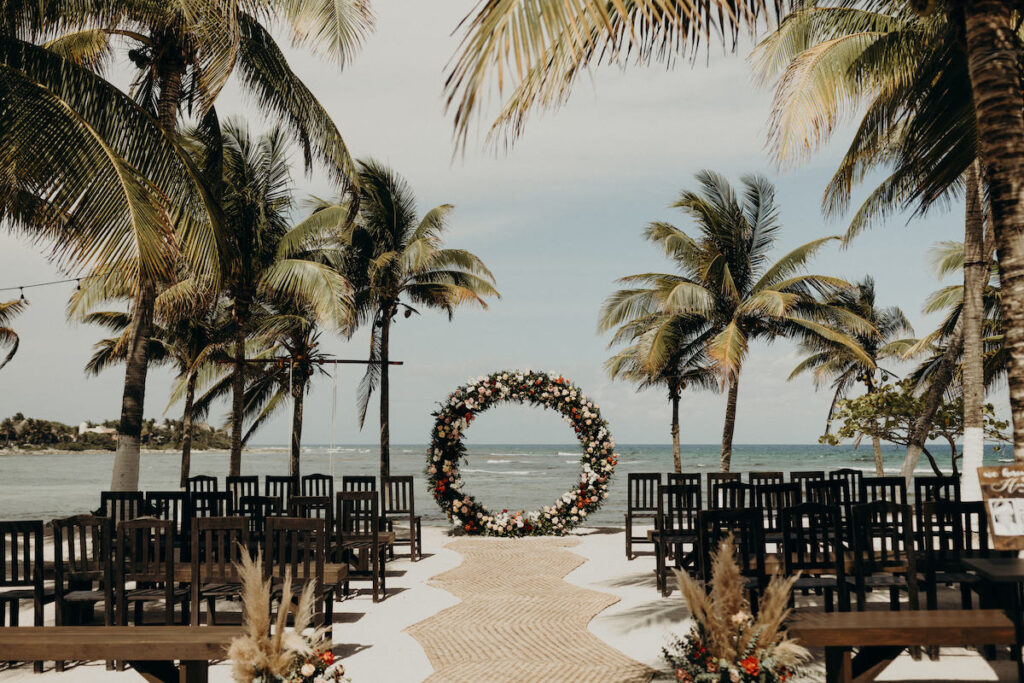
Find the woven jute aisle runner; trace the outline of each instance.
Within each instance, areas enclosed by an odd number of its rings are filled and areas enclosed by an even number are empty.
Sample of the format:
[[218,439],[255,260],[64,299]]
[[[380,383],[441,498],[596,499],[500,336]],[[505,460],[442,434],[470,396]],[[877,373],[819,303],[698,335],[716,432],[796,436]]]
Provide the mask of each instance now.
[[588,623],[596,615],[619,600],[615,596],[574,586],[562,579],[586,560],[566,549],[579,544],[578,539],[550,538],[501,539],[497,538],[457,539],[445,546],[464,556],[463,564],[430,580],[431,584],[458,596],[462,602],[410,627],[406,631],[421,643],[434,669],[430,683],[563,683],[647,683],[653,672],[610,646],[587,630]]

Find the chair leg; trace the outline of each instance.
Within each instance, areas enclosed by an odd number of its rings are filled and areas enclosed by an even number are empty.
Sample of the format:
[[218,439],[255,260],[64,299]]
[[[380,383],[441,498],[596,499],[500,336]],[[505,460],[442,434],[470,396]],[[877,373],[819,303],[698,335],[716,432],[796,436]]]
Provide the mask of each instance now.
[[889,591],[890,595],[890,611],[900,611],[899,588],[895,586],[891,586]]
[[627,514],[625,520],[625,551],[627,560],[633,560],[632,549],[632,544],[631,540],[632,536],[632,518]]

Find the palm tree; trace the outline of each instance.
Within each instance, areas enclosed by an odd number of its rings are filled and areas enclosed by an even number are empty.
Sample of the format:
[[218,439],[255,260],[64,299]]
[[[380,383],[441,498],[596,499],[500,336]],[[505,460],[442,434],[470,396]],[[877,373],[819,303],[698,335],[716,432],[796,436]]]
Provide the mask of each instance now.
[[[899,340],[903,334],[912,334],[913,330],[901,309],[895,306],[883,308],[876,306],[875,281],[868,275],[851,289],[840,290],[826,297],[827,304],[849,312],[870,323],[874,329],[869,335],[857,330],[843,330],[843,321],[836,321],[834,326],[853,339],[871,360],[870,364],[864,363],[859,355],[852,352],[849,347],[819,337],[805,339],[800,345],[804,358],[790,374],[789,379],[805,373],[813,373],[816,388],[830,381],[833,394],[827,419],[830,423],[838,401],[846,397],[857,383],[863,384],[866,393],[873,393],[877,387],[880,373],[882,380],[893,374],[879,367],[878,362],[887,355],[885,345]],[[880,439],[877,434],[872,437],[876,473],[880,476],[884,475]]]
[[[444,204],[432,209],[421,217],[417,217],[414,192],[404,179],[385,165],[373,160],[359,161],[359,215],[346,234],[348,246],[345,269],[355,289],[355,308],[360,323],[372,323],[369,364],[359,389],[359,424],[363,425],[372,393],[379,384],[381,477],[390,475],[389,440],[389,358],[391,327],[400,311],[408,318],[422,307],[442,310],[452,317],[456,308],[470,303],[487,308],[486,297],[498,296],[493,275],[476,255],[464,250],[443,247],[443,236],[447,218],[454,207]],[[322,211],[339,210],[335,207],[322,207]]]
[[[677,329],[673,335],[659,335],[665,313],[652,312],[620,323],[610,345],[625,342],[632,342],[605,362],[605,369],[613,379],[623,379],[637,384],[638,391],[657,386],[665,386],[672,411],[670,429],[673,446],[673,463],[675,472],[682,472],[680,441],[679,409],[682,391],[689,388],[718,390],[720,375],[706,353],[707,332],[699,333],[705,326],[696,320],[695,330]],[[605,331],[613,328],[617,300],[631,295],[630,290],[620,290],[607,299],[603,307],[599,329]],[[652,358],[668,359],[654,368],[648,365]],[[667,343],[671,338],[673,349],[653,349],[657,345]],[[680,318],[671,323],[678,327],[684,323]]]
[[25,298],[0,303],[0,350],[8,346],[9,350],[0,365],[0,369],[7,365],[17,352],[20,342],[20,338],[11,326],[13,319],[27,308],[28,302]]
[[817,337],[845,346],[868,367],[874,363],[854,339],[830,325],[841,323],[845,329],[868,335],[875,333],[870,323],[856,314],[815,298],[851,286],[840,278],[802,273],[813,255],[835,237],[821,238],[798,247],[771,264],[769,258],[780,228],[773,186],[761,176],[744,176],[742,201],[724,177],[706,169],[696,175],[700,191],[683,191],[674,205],[695,220],[699,235],[695,238],[667,223],[652,223],[644,236],[662,247],[677,269],[677,274],[647,273],[625,277],[621,281],[635,286],[606,309],[605,318],[612,326],[654,311],[664,313],[654,334],[666,336],[666,341],[652,346],[651,367],[666,361],[681,328],[695,335],[695,324],[702,325],[707,351],[728,383],[728,397],[722,440],[721,467],[724,472],[730,469],[740,373],[751,341],[790,337],[800,340]]
[[[100,224],[98,232],[84,234],[95,242],[97,234],[108,239],[119,223],[110,220],[114,208],[131,229],[150,233],[139,248],[160,268],[133,267],[136,274],[130,352],[128,356],[117,453],[111,487],[116,490],[137,488],[139,447],[147,365],[147,352],[157,288],[174,269],[173,248],[179,242],[209,270],[218,255],[208,236],[198,243],[192,226],[180,218],[188,213],[167,199],[196,204],[207,225],[216,221],[204,191],[174,192],[164,181],[169,167],[181,176],[180,165],[192,171],[178,149],[160,154],[173,140],[178,115],[196,103],[206,125],[216,120],[212,105],[229,76],[235,73],[264,109],[284,120],[302,146],[308,169],[315,159],[323,164],[334,181],[344,188],[352,177],[352,163],[342,139],[326,112],[290,68],[270,34],[241,3],[200,2],[188,6],[131,2],[85,7],[71,3],[56,12],[21,3],[4,13],[0,60],[13,77],[5,94],[18,106],[38,113],[40,101],[55,112],[56,126],[46,116],[26,118],[17,148],[23,158],[41,157],[17,175],[3,217],[59,234],[69,226],[65,215],[38,200],[33,191],[60,182],[76,190],[89,182],[88,193],[97,197],[87,215]],[[285,18],[296,31],[295,38],[342,60],[351,55],[373,23],[365,1],[280,3],[258,8],[258,16]],[[112,53],[114,37],[132,44],[128,56],[139,69],[131,94],[139,102],[129,107],[120,92],[108,101],[100,95],[116,89],[101,79],[67,71],[73,62],[100,72]],[[122,206],[117,206],[87,178],[94,167],[103,168]],[[94,258],[107,269],[117,252],[112,246],[101,252],[71,251],[76,265]],[[44,51],[20,39],[22,35],[40,35],[64,30]],[[76,148],[80,142],[92,155],[44,155],[38,150]],[[128,108],[128,119],[145,125],[102,122]],[[160,143],[147,147],[145,137],[124,138],[140,130]],[[155,160],[133,165],[132,160],[152,153]],[[62,199],[70,208],[83,192]],[[175,227],[179,235],[174,240],[165,237]],[[177,167],[165,160],[176,157]]]

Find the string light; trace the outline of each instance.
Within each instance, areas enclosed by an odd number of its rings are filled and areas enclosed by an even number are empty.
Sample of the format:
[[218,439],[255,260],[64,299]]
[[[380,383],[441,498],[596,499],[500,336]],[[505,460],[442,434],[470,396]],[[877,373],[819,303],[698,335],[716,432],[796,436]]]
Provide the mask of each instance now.
[[76,283],[76,290],[81,291],[81,281],[95,277],[101,277],[98,273],[95,275],[88,275],[80,277],[21,285],[16,285],[4,287],[0,287],[0,292],[17,290],[21,293],[21,298],[24,299],[24,290],[27,289],[51,286],[70,283]]

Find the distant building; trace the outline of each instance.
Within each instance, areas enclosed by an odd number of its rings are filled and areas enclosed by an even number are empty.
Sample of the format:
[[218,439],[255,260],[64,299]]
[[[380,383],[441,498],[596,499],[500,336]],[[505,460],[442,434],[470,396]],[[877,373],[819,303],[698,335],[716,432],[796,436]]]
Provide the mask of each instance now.
[[81,422],[78,427],[78,432],[79,436],[89,433],[113,435],[116,435],[117,431],[115,428],[101,426],[89,427],[86,422]]

